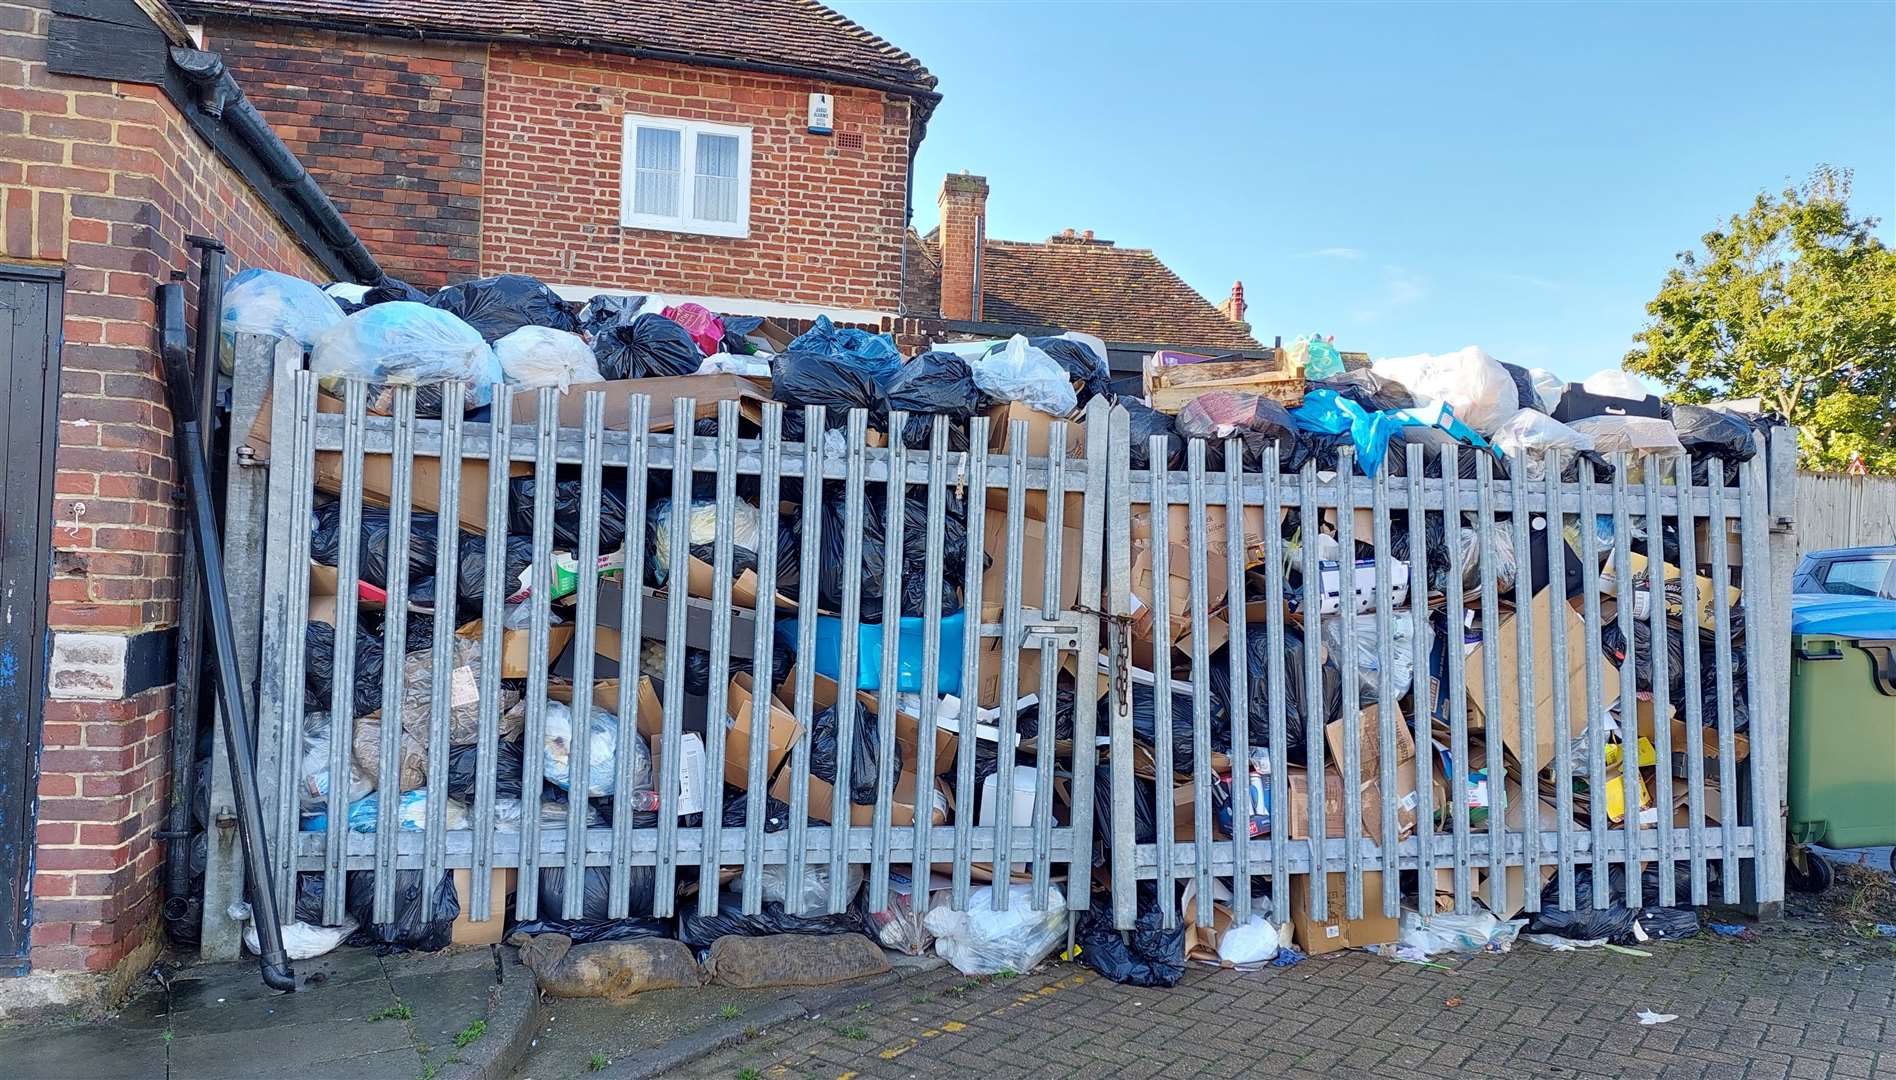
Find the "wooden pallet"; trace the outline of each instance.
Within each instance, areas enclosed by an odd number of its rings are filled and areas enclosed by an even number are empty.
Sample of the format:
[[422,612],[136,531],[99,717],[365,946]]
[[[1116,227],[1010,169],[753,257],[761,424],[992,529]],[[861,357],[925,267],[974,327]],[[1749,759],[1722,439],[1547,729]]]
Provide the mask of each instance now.
[[1175,414],[1200,395],[1214,391],[1232,391],[1253,393],[1272,398],[1290,408],[1302,403],[1305,382],[1301,368],[1287,370],[1283,365],[1283,351],[1278,349],[1277,360],[1204,361],[1186,364],[1162,365],[1157,362],[1158,354],[1148,357],[1144,372],[1144,389],[1151,407],[1159,412]]

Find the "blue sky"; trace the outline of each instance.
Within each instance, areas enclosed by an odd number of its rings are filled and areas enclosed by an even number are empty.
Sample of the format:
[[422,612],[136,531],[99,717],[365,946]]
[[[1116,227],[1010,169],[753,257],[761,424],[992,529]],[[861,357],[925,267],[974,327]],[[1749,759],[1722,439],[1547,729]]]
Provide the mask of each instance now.
[[1214,302],[1242,278],[1256,336],[1334,333],[1340,347],[1389,355],[1481,345],[1499,358],[1576,378],[1618,363],[1674,255],[1766,189],[1778,190],[1822,161],[1855,169],[1854,209],[1878,217],[1887,243],[1896,233],[1896,4],[1448,4],[1028,3],[829,0],[839,10],[923,59],[945,93],[917,160],[916,225],[931,228],[942,174],[964,169],[990,178],[989,235],[1028,241],[1071,227],[1156,253]]

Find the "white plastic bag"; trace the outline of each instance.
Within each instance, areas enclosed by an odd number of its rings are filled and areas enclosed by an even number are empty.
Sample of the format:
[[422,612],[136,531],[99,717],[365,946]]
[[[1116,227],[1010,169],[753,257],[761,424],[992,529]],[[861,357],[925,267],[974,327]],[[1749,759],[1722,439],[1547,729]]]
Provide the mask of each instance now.
[[1644,451],[1665,454],[1684,454],[1684,448],[1671,421],[1662,418],[1626,416],[1593,416],[1576,419],[1569,427],[1592,440],[1594,450],[1602,454],[1611,454],[1622,450],[1630,454]]
[[769,378],[771,373],[768,359],[754,356],[741,356],[721,352],[704,357],[700,364],[697,374],[728,374],[758,378]]
[[[333,927],[314,926],[300,921],[294,921],[281,926],[281,939],[286,954],[290,960],[307,960],[321,956],[335,949],[357,929],[359,923],[351,916],[345,915],[341,925]],[[244,905],[246,910],[246,919],[243,935],[244,945],[251,954],[261,956],[259,936],[254,923],[248,917],[248,905]]]
[[1023,973],[1032,969],[1064,943],[1068,920],[1064,897],[1058,886],[1050,887],[1046,911],[1036,911],[1031,908],[1033,891],[1029,884],[1008,885],[1007,911],[994,911],[992,884],[970,891],[966,912],[954,912],[947,903],[931,908],[924,920],[925,927],[936,936],[936,953],[966,975],[988,975],[1006,972]]
[[[1355,620],[1356,667],[1362,704],[1367,705],[1381,701],[1381,680],[1380,657],[1382,637],[1374,613],[1358,615]],[[1409,691],[1414,672],[1415,617],[1409,609],[1400,609],[1389,612],[1388,632],[1391,642],[1391,672],[1393,700],[1405,696]],[[1340,617],[1329,617],[1322,620],[1321,631],[1327,655],[1332,658],[1340,657],[1342,650],[1342,625]]]
[[492,346],[507,382],[526,388],[555,386],[564,391],[570,384],[605,381],[591,349],[577,334],[548,327],[527,324],[501,337]]
[[238,273],[226,286],[220,319],[221,363],[226,374],[233,370],[236,333],[265,334],[293,341],[309,349],[324,331],[344,320],[343,311],[329,295],[313,283],[292,276],[259,268],[251,268]]
[[1443,953],[1507,952],[1526,923],[1524,919],[1504,923],[1486,910],[1478,910],[1468,915],[1432,914],[1425,919],[1417,911],[1405,908],[1400,916],[1398,948],[1416,950],[1426,956]]
[[[608,797],[614,794],[617,775],[616,753],[621,749],[621,741],[635,756],[630,775],[633,791],[653,789],[652,760],[645,739],[635,731],[623,732],[617,719],[610,711],[591,706],[588,710],[588,781],[586,794],[591,797]],[[543,769],[546,780],[564,789],[571,790],[569,775],[574,734],[573,710],[559,701],[549,700],[545,703]]]
[[366,307],[329,327],[314,341],[309,370],[323,377],[350,377],[387,384],[421,384],[456,380],[470,382],[465,404],[471,409],[491,402],[493,385],[505,379],[496,355],[477,330],[447,311],[410,301],[393,301]]
[[1029,344],[1026,337],[1016,334],[1004,346],[970,362],[973,381],[983,391],[1000,401],[1018,401],[1034,409],[1057,416],[1067,416],[1077,407],[1077,394],[1065,369],[1044,351]]
[[1591,437],[1551,417],[1547,413],[1524,407],[1511,416],[1494,433],[1491,441],[1509,460],[1511,465],[1518,460],[1523,466],[1525,480],[1538,481],[1544,479],[1547,450],[1555,449],[1565,454],[1594,450],[1594,442]]
[[1225,932],[1219,940],[1218,955],[1222,962],[1240,966],[1265,962],[1275,958],[1281,943],[1277,928],[1266,918],[1254,913],[1246,923],[1234,926]]
[[1582,383],[1583,389],[1592,394],[1619,398],[1640,399],[1649,396],[1649,391],[1636,377],[1621,369],[1609,368],[1590,375]]
[[1373,374],[1399,382],[1415,396],[1419,407],[1439,402],[1448,404],[1457,418],[1484,436],[1490,434],[1519,407],[1518,393],[1509,371],[1478,346],[1470,345],[1456,352],[1439,355],[1422,354],[1378,360],[1371,367]]
[[[1530,368],[1529,373],[1531,384],[1539,400],[1539,408],[1548,413],[1553,413],[1565,391],[1565,381],[1551,371],[1541,368]],[[1524,408],[1529,403],[1521,403]]]
[[[780,864],[767,865],[761,869],[761,892],[763,901],[780,903],[788,913],[796,915],[813,915],[829,912],[830,902],[831,873],[827,863],[806,865],[795,896],[790,895],[787,867]],[[863,879],[863,865],[851,863],[845,881],[846,903],[860,889]],[[741,893],[745,886],[744,875],[741,871],[731,885],[732,891]]]

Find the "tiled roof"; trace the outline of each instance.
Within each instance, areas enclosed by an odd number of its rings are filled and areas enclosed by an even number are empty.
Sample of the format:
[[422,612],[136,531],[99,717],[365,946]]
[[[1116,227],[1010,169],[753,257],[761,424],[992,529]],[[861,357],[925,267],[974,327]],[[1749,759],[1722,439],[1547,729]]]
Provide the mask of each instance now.
[[578,48],[634,48],[691,54],[742,65],[746,61],[782,64],[819,72],[880,80],[923,91],[933,90],[937,80],[914,57],[813,0],[375,0],[173,0],[188,17],[222,16],[361,29],[363,33],[410,37],[434,35],[478,40],[517,39]]
[[[1107,241],[1057,235],[1040,244],[988,239],[983,250],[983,322],[1055,327],[1092,333],[1107,341],[1211,349],[1258,349],[1262,345],[1181,279],[1150,250],[1118,247]],[[906,297],[910,313],[926,317],[939,315],[939,251],[937,235],[910,236]]]

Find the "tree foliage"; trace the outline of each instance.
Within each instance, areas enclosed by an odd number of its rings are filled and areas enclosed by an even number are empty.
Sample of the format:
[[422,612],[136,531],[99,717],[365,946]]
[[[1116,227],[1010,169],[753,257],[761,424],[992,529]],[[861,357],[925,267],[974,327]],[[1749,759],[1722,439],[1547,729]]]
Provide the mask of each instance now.
[[1875,236],[1876,220],[1850,216],[1850,172],[1821,165],[1804,186],[1758,196],[1750,208],[1702,238],[1703,250],[1682,252],[1647,311],[1651,318],[1624,359],[1625,368],[1663,382],[1674,399],[1691,402],[1752,397],[1800,428],[1802,447],[1810,467],[1841,469],[1858,453],[1871,471],[1896,474],[1896,254]]

